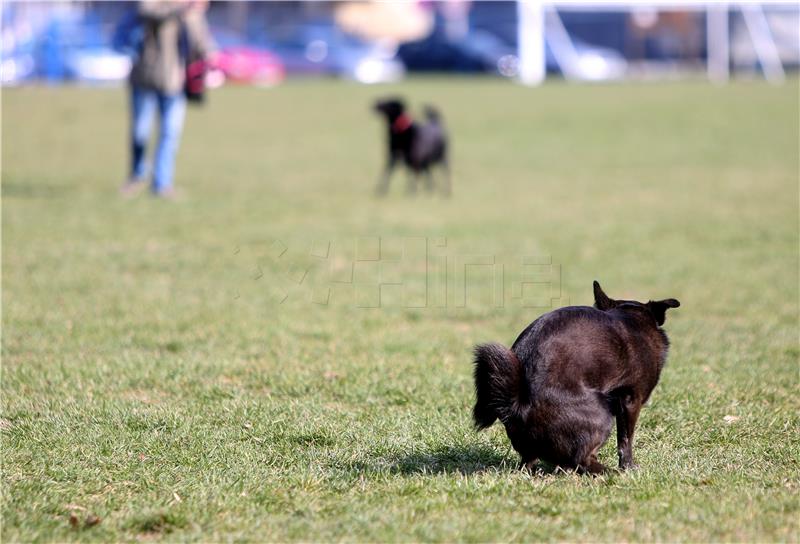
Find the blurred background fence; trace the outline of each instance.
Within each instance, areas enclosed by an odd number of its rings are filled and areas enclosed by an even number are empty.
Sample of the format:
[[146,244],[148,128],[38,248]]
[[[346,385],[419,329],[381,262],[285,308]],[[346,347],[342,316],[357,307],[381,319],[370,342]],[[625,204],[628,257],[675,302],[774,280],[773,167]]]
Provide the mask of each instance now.
[[[521,1],[374,2],[211,2],[207,16],[220,51],[209,82],[213,86],[229,82],[262,85],[276,85],[286,77],[316,75],[339,77],[369,83],[395,81],[412,72],[478,73],[535,84],[552,75],[573,80],[601,81],[628,78],[671,78],[703,75],[721,81],[734,77],[762,75],[774,82],[782,81],[787,71],[796,71],[800,62],[800,6],[796,3],[707,3],[688,2],[644,4],[640,2],[581,3]],[[2,84],[11,86],[30,82],[116,84],[125,80],[131,60],[111,48],[111,39],[118,20],[135,3],[73,0],[48,2],[2,2]]]

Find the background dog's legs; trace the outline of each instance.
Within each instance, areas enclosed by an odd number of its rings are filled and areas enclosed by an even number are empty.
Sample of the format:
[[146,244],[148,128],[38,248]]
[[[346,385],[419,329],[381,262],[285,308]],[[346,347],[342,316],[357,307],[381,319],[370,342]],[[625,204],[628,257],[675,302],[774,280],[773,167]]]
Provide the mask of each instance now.
[[629,398],[620,399],[620,411],[616,418],[617,432],[617,441],[619,461],[620,469],[635,468],[632,451],[634,431],[641,408],[641,404]]
[[449,197],[452,191],[451,182],[451,177],[449,163],[445,157],[442,161],[442,166],[444,178],[443,191],[444,195]]
[[424,172],[425,178],[426,190],[430,193],[432,193],[434,189],[434,182],[432,174],[430,168],[426,168]]
[[388,190],[390,181],[391,175],[394,169],[396,162],[396,156],[391,155],[388,160],[387,164],[381,177],[376,188],[376,193],[378,196],[382,196],[386,194]]
[[410,196],[416,194],[417,189],[418,177],[418,173],[412,169],[409,169],[408,173],[407,190],[407,194]]

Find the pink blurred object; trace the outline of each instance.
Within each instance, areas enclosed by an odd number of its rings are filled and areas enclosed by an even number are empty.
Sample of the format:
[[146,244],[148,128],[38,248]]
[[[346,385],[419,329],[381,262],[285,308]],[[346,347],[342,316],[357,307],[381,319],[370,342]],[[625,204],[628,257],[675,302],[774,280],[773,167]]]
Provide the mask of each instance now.
[[221,71],[225,76],[226,80],[241,83],[264,85],[274,85],[280,83],[285,78],[285,68],[277,56],[267,51],[248,47],[229,47],[218,51],[213,60],[213,68]]
[[206,87],[205,83],[207,72],[207,63],[203,60],[198,60],[187,64],[186,71],[185,94],[190,101],[203,102]]

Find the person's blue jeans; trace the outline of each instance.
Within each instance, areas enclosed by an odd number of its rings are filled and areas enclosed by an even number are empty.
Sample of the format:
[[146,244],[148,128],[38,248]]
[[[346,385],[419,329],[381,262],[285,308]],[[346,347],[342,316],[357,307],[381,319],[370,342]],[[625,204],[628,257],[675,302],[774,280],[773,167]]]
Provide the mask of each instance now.
[[153,118],[157,108],[159,114],[159,139],[155,157],[151,187],[154,193],[159,193],[172,188],[175,159],[181,135],[185,115],[186,101],[184,94],[166,95],[154,90],[131,86],[132,133],[131,138],[132,157],[131,174],[132,179],[143,179],[147,174],[147,166],[145,158],[146,148],[150,135]]

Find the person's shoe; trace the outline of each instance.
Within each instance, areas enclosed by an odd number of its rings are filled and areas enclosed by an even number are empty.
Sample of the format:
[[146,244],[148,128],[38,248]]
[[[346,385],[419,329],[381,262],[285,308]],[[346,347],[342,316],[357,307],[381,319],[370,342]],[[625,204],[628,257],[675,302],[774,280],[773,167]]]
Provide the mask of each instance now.
[[137,195],[145,186],[145,180],[142,178],[129,178],[120,188],[120,193],[122,197],[127,198],[131,198]]
[[162,189],[153,191],[153,195],[154,197],[166,200],[179,200],[182,195],[180,192],[176,191],[174,187],[169,187]]

